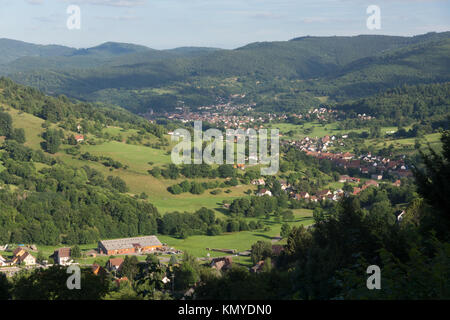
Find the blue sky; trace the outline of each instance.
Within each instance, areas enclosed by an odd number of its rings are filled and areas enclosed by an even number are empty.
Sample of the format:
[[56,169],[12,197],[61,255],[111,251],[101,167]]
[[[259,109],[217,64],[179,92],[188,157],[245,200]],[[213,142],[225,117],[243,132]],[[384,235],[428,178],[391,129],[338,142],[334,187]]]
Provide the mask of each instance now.
[[[256,41],[267,41],[286,40],[299,36],[311,35],[320,36],[369,34],[412,35],[421,34],[432,31],[450,31],[450,0],[243,0],[0,0],[0,38],[8,38],[42,44],[60,44],[78,48],[94,46],[107,41],[127,42],[145,45],[157,49],[163,49],[184,46],[203,46],[227,48],[234,48]],[[366,26],[367,15],[366,8],[370,5],[378,5],[381,10],[381,30],[369,30]],[[65,12],[70,4],[79,6],[81,10],[81,30],[70,30],[65,26],[69,15]]]

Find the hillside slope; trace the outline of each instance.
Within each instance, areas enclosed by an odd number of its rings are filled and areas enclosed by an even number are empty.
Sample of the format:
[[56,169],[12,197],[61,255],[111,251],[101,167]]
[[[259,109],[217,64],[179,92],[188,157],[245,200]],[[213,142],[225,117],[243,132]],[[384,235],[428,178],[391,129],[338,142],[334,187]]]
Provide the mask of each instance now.
[[[375,36],[335,37],[309,37],[297,38],[290,41],[254,43],[234,50],[218,50],[207,48],[183,48],[161,51],[137,47],[130,53],[129,45],[106,44],[86,50],[86,54],[74,54],[62,57],[50,58],[25,57],[4,66],[14,80],[24,84],[31,85],[52,94],[63,94],[80,99],[104,101],[119,104],[134,112],[143,113],[150,109],[158,111],[172,108],[180,101],[184,101],[191,107],[213,103],[217,97],[227,98],[232,93],[246,93],[250,98],[273,90],[291,95],[290,100],[298,102],[293,103],[275,98],[264,101],[265,109],[277,110],[290,103],[289,110],[304,108],[314,96],[328,96],[331,100],[340,101],[351,98],[368,96],[400,85],[449,81],[450,77],[450,31],[409,37]],[[229,79],[237,79],[240,85],[230,85]],[[112,58],[111,52],[121,54]],[[260,81],[263,85],[255,86]]]

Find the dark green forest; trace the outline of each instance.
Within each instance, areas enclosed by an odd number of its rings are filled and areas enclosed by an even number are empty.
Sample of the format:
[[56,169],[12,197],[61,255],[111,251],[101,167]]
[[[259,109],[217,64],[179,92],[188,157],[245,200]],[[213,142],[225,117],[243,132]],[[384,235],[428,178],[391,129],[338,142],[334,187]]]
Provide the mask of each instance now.
[[[197,48],[159,51],[132,45],[109,43],[83,50],[52,50],[47,54],[58,55],[49,57],[36,48],[28,56],[4,63],[0,69],[2,73],[21,83],[33,86],[51,94],[62,94],[84,100],[99,101],[122,106],[136,113],[145,113],[150,109],[157,111],[174,109],[181,100],[188,106],[194,108],[207,104],[215,104],[217,96],[227,99],[232,94],[245,93],[247,102],[255,102],[260,109],[266,111],[297,111],[321,104],[315,97],[328,96],[331,102],[368,96],[405,84],[412,84],[448,81],[449,57],[449,33],[443,32],[410,37],[376,36],[332,37],[304,37],[282,42],[268,42],[254,43],[232,50]],[[19,44],[3,43],[6,48]]]

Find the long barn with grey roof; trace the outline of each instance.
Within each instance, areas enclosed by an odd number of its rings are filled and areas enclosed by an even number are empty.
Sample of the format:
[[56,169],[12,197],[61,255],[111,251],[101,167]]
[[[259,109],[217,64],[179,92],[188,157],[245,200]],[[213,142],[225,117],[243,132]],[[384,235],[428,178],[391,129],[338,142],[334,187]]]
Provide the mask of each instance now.
[[122,254],[130,254],[147,252],[156,250],[157,248],[161,248],[162,244],[156,236],[146,236],[142,237],[138,237],[118,239],[108,240],[102,240],[98,242],[98,252],[109,255]]

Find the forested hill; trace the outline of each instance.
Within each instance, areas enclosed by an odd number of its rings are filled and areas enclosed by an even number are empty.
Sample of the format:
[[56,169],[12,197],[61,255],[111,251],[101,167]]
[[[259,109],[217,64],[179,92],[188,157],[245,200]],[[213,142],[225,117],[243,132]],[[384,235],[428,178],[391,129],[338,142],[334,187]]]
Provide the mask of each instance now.
[[63,95],[56,97],[48,96],[36,89],[18,84],[7,78],[0,78],[0,104],[10,106],[20,111],[25,112],[52,123],[58,123],[62,128],[76,132],[77,126],[80,122],[84,123],[83,133],[94,133],[103,127],[109,125],[119,126],[125,128],[134,128],[146,132],[151,133],[158,137],[162,137],[165,129],[160,126],[156,125],[149,122],[143,118],[119,107],[106,105],[98,103],[88,103],[69,99]]
[[377,118],[383,121],[390,121],[397,122],[401,119],[409,119],[413,121],[417,121],[429,123],[433,123],[437,126],[447,129],[450,122],[450,82],[439,84],[434,84],[410,86],[405,86],[388,90],[386,92],[351,102],[339,104],[336,105],[336,109],[345,111],[349,117],[353,113],[366,114]]
[[[264,106],[264,110],[277,110],[288,104],[291,111],[305,108],[314,97],[326,96],[332,101],[340,101],[350,98],[363,97],[406,84],[441,82],[450,81],[450,32],[428,34],[412,37],[401,37],[372,35],[349,37],[301,37],[290,41],[253,43],[234,50],[223,50],[207,48],[181,48],[174,50],[156,50],[124,44],[106,44],[80,52],[61,55],[53,58],[31,56],[23,57],[0,66],[0,71],[21,83],[37,87],[51,94],[63,94],[84,100],[101,101],[118,104],[137,113],[145,112],[150,109],[157,110],[174,108],[180,100],[192,107],[214,103],[218,97],[228,98],[230,94],[246,94],[249,99],[266,94],[267,98],[262,102],[255,98],[258,107]],[[287,101],[273,95],[272,91],[289,95]]]
[[156,234],[157,230],[158,211],[151,203],[132,197],[126,184],[114,171],[127,169],[120,163],[109,158],[101,157],[102,165],[110,167],[106,174],[90,166],[88,161],[77,160],[71,152],[79,147],[77,138],[85,139],[90,144],[106,137],[103,131],[107,126],[120,126],[119,128],[131,128],[139,132],[141,136],[163,134],[159,127],[123,109],[72,101],[63,96],[57,98],[46,96],[35,89],[18,85],[8,79],[0,78],[0,243],[34,243],[50,245],[60,244],[91,243],[102,238],[110,237],[114,238]]
[[20,41],[2,38],[0,41],[0,64],[5,64],[13,61],[21,57],[29,56],[44,57],[50,57],[63,55],[71,53],[74,49],[68,47],[55,45],[37,45]]

